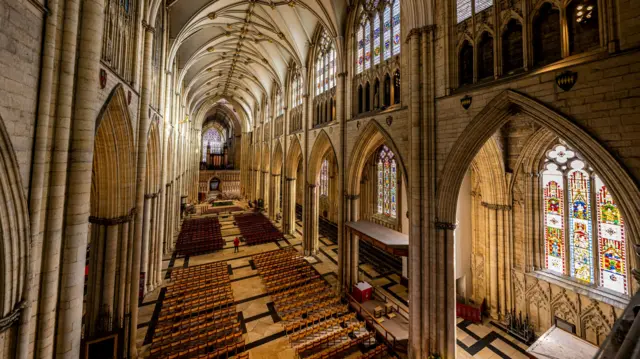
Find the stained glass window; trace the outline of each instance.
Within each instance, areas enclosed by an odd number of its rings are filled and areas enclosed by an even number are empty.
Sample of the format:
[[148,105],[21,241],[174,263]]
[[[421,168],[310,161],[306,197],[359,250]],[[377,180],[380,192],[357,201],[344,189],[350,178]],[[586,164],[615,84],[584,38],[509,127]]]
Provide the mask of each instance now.
[[328,161],[326,158],[322,163],[321,167],[320,176],[320,195],[323,196],[327,196],[328,194],[328,184],[329,180],[328,169]]
[[320,94],[334,87],[336,83],[335,81],[336,69],[336,52],[333,44],[324,33],[320,42],[316,62],[316,86],[317,84],[316,94]]
[[384,35],[383,39],[384,53],[384,58],[385,60],[391,57],[391,9],[389,5],[387,5],[384,10],[384,16],[383,20],[384,24]]
[[365,50],[364,67],[365,69],[369,69],[371,65],[371,26],[369,21],[367,20],[365,24],[364,31],[365,35],[364,33],[365,42],[364,40]]
[[381,49],[380,46],[380,31],[381,33],[380,24],[380,19],[379,14],[376,13],[374,16],[373,42],[373,48],[374,46],[373,54],[374,64],[379,64],[380,62]]
[[379,152],[377,160],[377,175],[378,183],[377,190],[378,194],[377,213],[388,217],[397,218],[397,165],[394,157],[394,153],[387,147],[383,145]]
[[[565,274],[584,282],[597,284],[602,287],[628,295],[625,255],[625,236],[623,219],[609,191],[603,181],[598,177],[577,152],[562,144],[558,144],[548,151],[543,177],[543,191],[545,234],[545,261],[547,269],[561,274]],[[597,250],[598,261],[594,261],[594,246]],[[595,207],[596,217],[592,212]]]
[[362,26],[360,26],[357,35],[358,50],[357,69],[357,73],[361,73],[363,71],[364,53],[364,31]]
[[393,4],[393,54],[396,55],[400,53],[401,45],[401,37],[400,32],[401,28],[400,21],[400,0],[395,0]]
[[205,132],[202,138],[202,161],[206,163],[208,154],[222,154],[224,149],[224,141],[223,136],[216,128],[211,128]]
[[471,17],[472,13],[471,4],[471,0],[457,0],[457,22],[459,23]]
[[623,219],[617,206],[605,184],[602,181],[599,176],[595,175],[595,185],[598,231],[598,252],[600,271],[600,286],[628,295],[626,268],[626,257],[625,253],[626,243],[624,224]]
[[316,61],[316,94],[319,94],[323,92],[323,88],[322,83],[323,83],[322,78],[323,73],[322,70],[322,57],[318,57]]

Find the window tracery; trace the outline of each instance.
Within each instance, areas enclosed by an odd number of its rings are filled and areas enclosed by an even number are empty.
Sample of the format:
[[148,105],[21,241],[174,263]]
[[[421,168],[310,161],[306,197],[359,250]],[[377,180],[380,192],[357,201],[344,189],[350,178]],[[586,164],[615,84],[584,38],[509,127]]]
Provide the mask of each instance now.
[[135,41],[136,29],[135,24],[137,16],[136,11],[137,7],[136,0],[107,0],[105,8],[104,27],[104,33],[101,58],[111,69],[119,75],[127,82],[131,84],[134,80],[135,61]]
[[316,59],[316,95],[322,94],[323,92],[327,91],[335,86],[336,66],[336,52],[333,44],[324,32],[319,43],[319,47]]
[[328,185],[329,181],[328,160],[324,159],[321,166],[320,177],[320,196],[328,196]]
[[573,277],[583,282],[596,285],[623,294],[628,295],[626,266],[624,221],[616,204],[607,187],[598,175],[588,165],[581,155],[564,144],[558,144],[548,151],[542,177],[544,209],[545,239],[545,263],[548,270]]
[[205,132],[202,138],[202,162],[207,162],[207,156],[210,154],[224,154],[224,134],[221,134],[216,128],[211,128]]
[[383,145],[379,152],[377,162],[377,213],[391,218],[397,218],[397,166],[394,154],[387,146]]
[[393,55],[399,55],[401,47],[400,0],[387,1],[371,0],[366,0],[361,9],[362,16],[356,35],[357,56],[356,59],[356,73],[360,73],[371,68],[372,64],[377,66],[383,59],[387,60]]

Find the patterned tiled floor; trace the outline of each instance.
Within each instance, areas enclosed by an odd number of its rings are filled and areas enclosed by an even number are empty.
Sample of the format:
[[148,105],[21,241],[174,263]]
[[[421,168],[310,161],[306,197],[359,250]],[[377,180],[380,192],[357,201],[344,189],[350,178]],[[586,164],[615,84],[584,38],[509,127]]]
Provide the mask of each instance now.
[[[284,334],[280,320],[251,260],[251,255],[291,245],[302,253],[302,223],[298,221],[296,234],[276,243],[270,243],[253,246],[241,245],[239,253],[234,253],[232,240],[240,232],[233,224],[233,217],[220,216],[223,237],[227,242],[222,250],[209,254],[183,258],[165,257],[163,263],[164,272],[173,267],[190,266],[213,262],[225,261],[229,267],[231,285],[241,321],[246,334],[245,340],[252,359],[261,358],[289,359],[295,355]],[[457,336],[457,358],[492,358],[527,358],[525,351],[527,346],[519,342],[489,322],[478,325],[458,319]],[[139,311],[137,339],[141,357],[148,357],[148,348],[155,326],[154,322],[161,304],[161,287],[146,295]],[[363,263],[360,273],[363,279],[385,290],[389,296],[394,298],[396,303],[408,311],[408,288],[400,283],[400,276],[392,273],[377,273],[373,267]],[[319,253],[310,261],[315,269],[333,286],[337,289],[337,246],[321,235]]]

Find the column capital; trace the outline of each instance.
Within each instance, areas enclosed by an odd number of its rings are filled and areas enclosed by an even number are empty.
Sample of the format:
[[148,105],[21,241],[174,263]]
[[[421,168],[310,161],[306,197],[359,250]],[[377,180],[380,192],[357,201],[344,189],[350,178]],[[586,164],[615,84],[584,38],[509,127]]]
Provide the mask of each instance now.
[[436,26],[437,25],[433,24],[432,25],[428,25],[421,27],[414,28],[409,31],[406,37],[406,39],[405,43],[409,42],[413,36],[423,34],[421,33],[435,32],[436,30]]
[[103,218],[91,216],[89,218],[89,222],[93,224],[96,224],[106,226],[112,226],[131,221],[135,213],[132,211],[133,212],[128,215],[114,218]]
[[512,208],[512,206],[508,205],[491,204],[486,202],[481,202],[481,205],[489,209],[494,210],[503,210],[510,211]]
[[345,194],[345,199],[350,200],[356,200],[360,198],[360,195],[359,194],[355,195]]
[[346,71],[344,72],[339,73],[336,75],[339,79],[340,78],[346,77],[348,73]]
[[308,184],[308,188],[313,189],[314,189],[318,186],[315,184]]
[[457,226],[457,225],[452,223],[446,222],[440,222],[436,221],[435,224],[435,228],[439,230],[455,230]]
[[146,32],[155,33],[155,29],[151,25],[146,22],[146,20],[143,20],[142,22],[142,26],[143,28]]
[[286,181],[291,182],[291,181],[295,181],[296,179],[297,178],[285,177]]

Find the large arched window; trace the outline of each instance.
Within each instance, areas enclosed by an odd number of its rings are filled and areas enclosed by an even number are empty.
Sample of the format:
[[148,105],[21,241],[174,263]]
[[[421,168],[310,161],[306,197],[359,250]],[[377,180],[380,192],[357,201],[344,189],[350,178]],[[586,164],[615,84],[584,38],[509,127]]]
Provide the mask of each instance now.
[[302,104],[302,82],[300,74],[295,73],[292,78],[291,91],[291,107],[294,108]]
[[322,36],[320,41],[316,59],[316,96],[334,87],[336,83],[335,79],[336,73],[336,52],[334,46],[325,33]]
[[224,135],[214,128],[211,128],[203,134],[202,141],[202,161],[207,163],[207,156],[210,154],[223,154],[224,150]]
[[545,261],[547,269],[556,273],[570,276],[588,284],[593,284],[623,294],[628,294],[626,266],[626,250],[624,222],[619,210],[606,185],[587,163],[581,155],[564,144],[558,144],[548,151],[542,176],[545,234]]
[[360,73],[364,70],[371,68],[371,65],[377,65],[383,60],[387,60],[393,55],[399,55],[401,47],[400,0],[385,1],[375,0],[366,0],[360,11],[362,15],[356,35],[357,54],[356,59],[356,72]]
[[324,159],[321,166],[320,177],[320,195],[323,196],[328,196],[328,185],[329,181],[328,164],[328,160]]
[[381,148],[377,157],[377,193],[378,197],[377,204],[377,213],[384,216],[393,218],[397,218],[397,166],[394,154],[388,147],[383,145]]
[[472,0],[457,0],[456,4],[457,22],[459,23],[469,18],[474,14],[477,14],[493,5],[493,0],[474,0],[472,9]]
[[276,117],[280,116],[284,114],[284,98],[280,90],[277,90],[276,93],[276,97],[275,102],[277,107],[276,110]]

